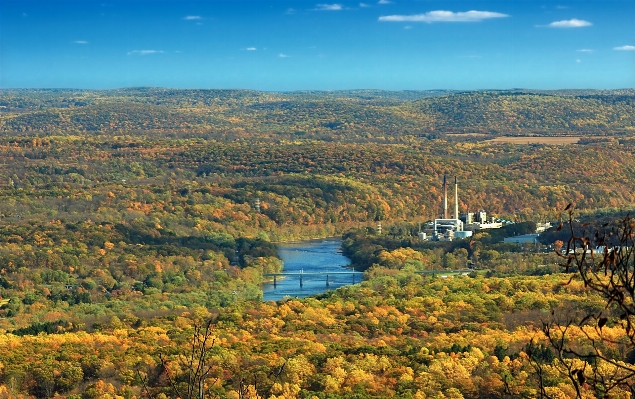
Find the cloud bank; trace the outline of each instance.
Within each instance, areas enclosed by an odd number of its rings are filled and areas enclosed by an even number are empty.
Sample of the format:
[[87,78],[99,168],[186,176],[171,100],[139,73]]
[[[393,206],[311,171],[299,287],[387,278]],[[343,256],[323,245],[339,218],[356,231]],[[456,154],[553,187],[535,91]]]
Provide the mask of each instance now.
[[635,46],[631,45],[623,45],[625,46],[616,47],[612,48],[615,50],[622,51],[635,51]]
[[379,21],[388,22],[424,22],[428,23],[439,22],[479,22],[488,19],[509,17],[509,15],[497,12],[483,11],[477,11],[473,10],[465,12],[457,12],[438,10],[421,14],[407,15],[397,15],[383,16],[379,17]]

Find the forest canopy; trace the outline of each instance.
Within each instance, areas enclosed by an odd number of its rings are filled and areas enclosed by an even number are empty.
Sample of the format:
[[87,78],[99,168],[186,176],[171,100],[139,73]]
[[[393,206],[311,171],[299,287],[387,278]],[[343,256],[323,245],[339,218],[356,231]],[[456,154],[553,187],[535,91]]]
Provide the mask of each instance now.
[[[177,90],[139,88],[105,91],[59,90],[0,90],[0,397],[132,398],[177,396],[172,382],[182,388],[189,371],[182,361],[201,326],[210,325],[208,397],[330,398],[398,397],[403,399],[434,397],[457,398],[536,397],[538,381],[552,397],[572,397],[574,391],[540,328],[540,320],[552,313],[600,312],[606,303],[598,296],[560,272],[557,254],[500,242],[504,236],[533,232],[537,222],[554,221],[566,204],[574,201],[586,220],[628,209],[635,200],[631,182],[635,180],[634,141],[623,133],[633,130],[633,91],[393,92],[371,91],[271,93],[224,90]],[[364,276],[364,282],[315,297],[262,303],[263,274],[282,271],[275,244],[280,241],[343,235],[343,249]],[[459,211],[485,211],[515,223],[495,232],[479,232],[470,239],[444,243],[423,242],[417,238],[418,225],[441,215],[443,174],[459,178]],[[503,134],[585,135],[578,144],[494,144],[484,139]],[[468,276],[443,278],[415,272],[462,269],[470,264],[475,270]],[[618,345],[607,347],[612,360],[628,363],[633,356]],[[569,343],[584,348],[583,325]],[[620,338],[620,326],[606,325],[602,331]],[[558,232],[545,235],[545,242],[565,239]],[[547,373],[546,381],[536,376],[537,361]],[[610,378],[611,367],[601,364],[602,377]],[[603,397],[588,387],[586,397]]]

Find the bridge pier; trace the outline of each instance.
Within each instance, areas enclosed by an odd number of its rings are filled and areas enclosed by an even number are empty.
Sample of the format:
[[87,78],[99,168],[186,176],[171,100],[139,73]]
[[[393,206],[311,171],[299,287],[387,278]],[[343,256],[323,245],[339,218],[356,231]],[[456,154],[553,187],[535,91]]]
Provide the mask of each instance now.
[[274,290],[277,286],[277,276],[274,275],[273,278],[273,280]]
[[304,287],[303,286],[303,278],[301,274],[300,276],[300,288]]
[[326,278],[326,287],[329,287],[330,283],[329,285],[329,276],[327,273]]

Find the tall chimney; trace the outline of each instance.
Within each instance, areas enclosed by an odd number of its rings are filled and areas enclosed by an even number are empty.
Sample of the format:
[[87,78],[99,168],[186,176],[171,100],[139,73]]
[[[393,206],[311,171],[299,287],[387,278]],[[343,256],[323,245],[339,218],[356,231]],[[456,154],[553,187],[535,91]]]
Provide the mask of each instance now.
[[457,178],[455,175],[455,219],[457,220],[459,219],[458,200],[458,187]]
[[444,219],[448,219],[448,209],[447,190],[447,186],[446,173],[444,173],[443,185],[444,195],[444,215],[443,213]]

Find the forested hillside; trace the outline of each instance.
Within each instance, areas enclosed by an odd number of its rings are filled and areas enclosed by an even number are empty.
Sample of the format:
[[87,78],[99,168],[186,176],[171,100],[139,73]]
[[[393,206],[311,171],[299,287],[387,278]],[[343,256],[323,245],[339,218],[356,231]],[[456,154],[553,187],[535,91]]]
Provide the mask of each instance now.
[[[201,215],[217,223],[231,224],[238,219],[237,231],[247,232],[243,217],[253,219],[247,226],[265,228],[276,237],[282,229],[293,229],[295,225],[319,229],[344,223],[370,223],[381,220],[431,219],[440,214],[443,172],[459,178],[460,211],[486,209],[490,212],[514,220],[539,220],[550,217],[570,201],[576,202],[581,210],[629,205],[635,200],[629,183],[635,178],[631,147],[617,142],[568,146],[540,146],[500,145],[432,141],[403,145],[279,141],[274,144],[190,139],[159,139],[128,137],[52,136],[33,139],[10,138],[0,141],[5,160],[2,170],[3,187],[0,193],[5,199],[0,208],[4,215],[35,215],[39,217],[80,219],[89,212],[92,219],[111,219],[109,208],[126,209],[147,208],[143,213],[166,212],[179,219]],[[258,197],[263,203],[261,215],[253,215],[253,203]]]
[[607,94],[564,95],[551,93],[502,92],[478,92],[457,94],[416,101],[410,106],[423,114],[429,116],[432,122],[429,128],[437,130],[452,132],[478,132],[502,134],[573,134],[586,133],[633,132],[634,121],[633,112],[635,105],[635,91],[618,91]]
[[41,134],[58,134],[62,132],[91,133],[153,132],[207,135],[222,137],[241,135],[264,137],[311,137],[324,139],[373,140],[409,136],[434,135],[448,133],[523,134],[557,135],[566,134],[610,135],[631,132],[635,123],[635,94],[634,90],[537,92],[533,91],[492,91],[455,93],[442,91],[422,92],[387,92],[366,90],[335,92],[302,92],[280,93],[237,90],[178,90],[150,88],[99,91],[39,90],[0,90],[0,132],[9,133],[31,132]]

